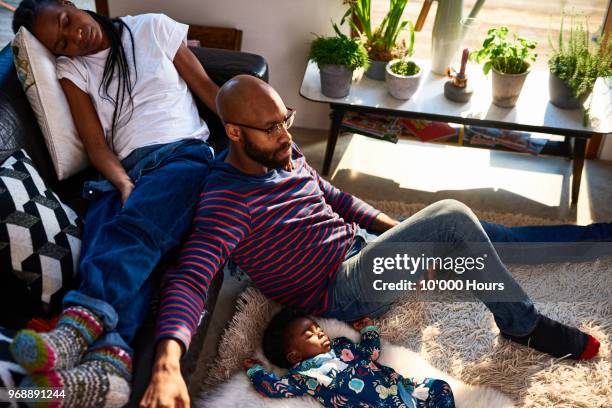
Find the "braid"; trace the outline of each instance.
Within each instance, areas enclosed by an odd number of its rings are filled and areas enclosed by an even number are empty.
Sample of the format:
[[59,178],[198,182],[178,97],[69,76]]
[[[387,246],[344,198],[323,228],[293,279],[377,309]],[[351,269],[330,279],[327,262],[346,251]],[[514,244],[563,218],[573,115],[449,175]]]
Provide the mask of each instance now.
[[[114,140],[119,116],[127,98],[130,105],[130,120],[133,113],[133,87],[137,79],[134,38],[131,29],[119,18],[110,18],[91,11],[85,10],[95,20],[99,23],[110,41],[111,45],[104,69],[102,81],[99,87],[99,93],[101,97],[112,102],[115,106],[112,121],[110,141],[110,147],[114,152]],[[22,26],[32,33],[35,17],[41,9],[50,4],[63,5],[62,0],[23,0],[15,11],[12,24],[12,28],[15,34]],[[135,76],[133,83],[128,63],[128,58],[121,40],[124,28],[128,31],[131,42],[132,58]],[[118,80],[117,89],[113,98],[110,94],[110,86],[116,74]]]
[[[111,150],[114,150],[114,140],[119,116],[127,97],[130,105],[130,112],[129,121],[133,113],[133,97],[132,92],[137,77],[135,68],[134,72],[136,76],[133,83],[128,63],[128,58],[121,40],[124,29],[127,29],[130,37],[132,58],[134,68],[136,67],[134,38],[130,28],[119,18],[111,19],[93,12],[87,11],[101,26],[109,38],[111,45],[109,53],[105,63],[102,81],[99,87],[99,92],[100,96],[112,102],[116,106],[113,113],[110,143]],[[110,95],[109,90],[115,75],[117,73],[118,84],[114,97]],[[104,95],[101,93],[104,89]]]

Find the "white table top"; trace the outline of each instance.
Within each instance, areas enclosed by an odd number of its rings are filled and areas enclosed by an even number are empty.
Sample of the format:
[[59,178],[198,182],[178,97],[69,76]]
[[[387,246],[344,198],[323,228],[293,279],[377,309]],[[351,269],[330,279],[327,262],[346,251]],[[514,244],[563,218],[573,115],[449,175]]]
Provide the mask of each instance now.
[[514,108],[501,108],[491,103],[491,80],[484,76],[480,66],[470,64],[467,71],[470,85],[475,89],[470,102],[458,103],[448,100],[442,90],[447,78],[430,73],[428,61],[417,61],[424,70],[419,89],[410,100],[404,101],[396,99],[387,92],[384,81],[375,81],[364,76],[352,85],[349,95],[344,98],[330,98],[321,93],[318,66],[311,61],[307,66],[299,95],[312,101],[360,107],[395,110],[430,115],[430,119],[435,119],[435,115],[446,117],[441,119],[452,122],[451,118],[457,118],[459,123],[475,123],[472,119],[483,120],[482,125],[516,128],[523,126],[525,130],[536,127],[548,133],[571,134],[590,135],[594,133],[607,134],[612,132],[612,78],[599,78],[593,91],[591,113],[591,120],[587,127],[583,126],[583,110],[563,110],[552,105],[549,100],[548,83],[548,72],[543,70],[534,70],[528,75],[517,104]]

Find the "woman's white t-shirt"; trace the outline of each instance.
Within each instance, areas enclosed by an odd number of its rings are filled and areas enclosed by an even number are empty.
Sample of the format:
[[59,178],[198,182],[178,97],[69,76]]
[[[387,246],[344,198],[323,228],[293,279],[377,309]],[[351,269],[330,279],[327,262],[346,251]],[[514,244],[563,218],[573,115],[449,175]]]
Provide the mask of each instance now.
[[[137,79],[134,74],[131,39],[128,32],[124,27],[122,41],[134,85],[132,93],[133,101],[133,112],[127,97],[120,113],[114,138],[114,149],[120,160],[125,158],[135,149],[156,144],[168,143],[188,138],[207,140],[209,133],[207,125],[200,117],[193,97],[186,83],[179,74],[172,62],[180,45],[186,42],[188,26],[177,22],[162,14],[145,14],[136,16],[120,17],[133,32]],[[108,142],[111,136],[112,120],[115,107],[113,103],[106,99],[105,89],[100,89],[106,60],[110,48],[95,54],[70,58],[61,56],[57,58],[56,70],[58,78],[67,78],[79,88],[90,95]],[[117,73],[109,89],[109,95],[115,98],[117,86]]]

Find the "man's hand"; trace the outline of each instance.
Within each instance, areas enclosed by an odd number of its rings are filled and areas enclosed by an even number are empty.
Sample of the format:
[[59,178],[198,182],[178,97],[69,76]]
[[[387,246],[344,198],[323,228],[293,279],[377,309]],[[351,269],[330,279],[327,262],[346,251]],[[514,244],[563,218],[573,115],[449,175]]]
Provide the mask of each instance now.
[[400,221],[396,220],[381,212],[372,222],[368,229],[378,233],[382,233],[398,225],[399,225]]
[[374,325],[374,323],[372,319],[368,317],[364,317],[354,322],[353,321],[352,326],[355,330],[360,331],[365,327],[372,325]]
[[189,408],[190,402],[188,391],[180,370],[180,359],[182,352],[181,344],[176,340],[172,339],[164,339],[157,345],[156,357],[151,380],[147,389],[140,403],[139,408]]
[[260,361],[261,360],[248,358],[243,360],[243,366],[245,370],[247,370],[251,368],[252,366],[257,365],[262,365],[264,364]]

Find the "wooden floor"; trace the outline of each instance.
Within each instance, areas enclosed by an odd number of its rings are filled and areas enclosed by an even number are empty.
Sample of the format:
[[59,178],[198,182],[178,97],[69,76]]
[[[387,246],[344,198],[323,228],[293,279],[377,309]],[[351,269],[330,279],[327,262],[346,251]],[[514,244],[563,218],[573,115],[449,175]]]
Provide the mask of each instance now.
[[[588,18],[590,32],[598,34],[601,29],[609,0],[575,0],[571,1],[557,0],[487,0],[482,7],[478,16],[480,23],[476,32],[466,40],[464,46],[474,49],[481,45],[487,30],[492,27],[507,26],[521,35],[538,42],[536,66],[545,68],[550,50],[548,42],[549,34],[554,40],[558,36],[561,19],[564,10],[568,13],[580,13]],[[415,57],[426,58],[430,57],[430,50],[431,34],[438,2],[434,2],[431,8],[425,25],[422,31],[416,34]],[[389,0],[373,0],[373,18],[377,25],[387,12]],[[404,16],[415,23],[423,2],[413,0],[408,3]],[[468,15],[473,5],[476,0],[464,0],[464,17]]]

